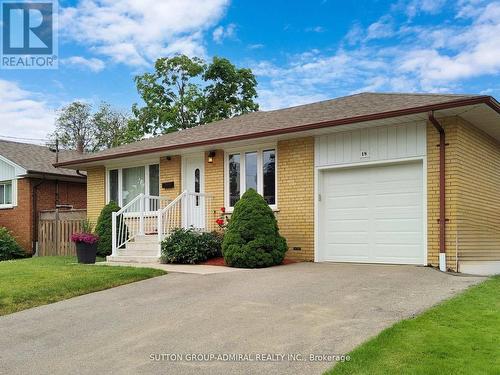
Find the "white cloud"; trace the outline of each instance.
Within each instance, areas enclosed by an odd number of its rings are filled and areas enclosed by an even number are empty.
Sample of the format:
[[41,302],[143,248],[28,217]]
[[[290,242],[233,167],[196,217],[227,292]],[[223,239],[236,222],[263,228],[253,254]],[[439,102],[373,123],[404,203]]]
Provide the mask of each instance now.
[[306,32],[310,32],[321,33],[325,32],[326,30],[324,27],[320,26],[317,26],[313,27],[309,27],[305,29]]
[[178,53],[205,55],[203,33],[212,27],[223,17],[229,0],[164,0],[160,1],[152,0],[80,0],[75,6],[62,8],[59,19],[60,27],[60,35],[64,38],[77,42],[90,48],[93,52],[110,57],[113,61],[134,66],[146,65],[161,56]]
[[[263,61],[253,64],[252,68],[258,77],[260,101],[263,108],[274,108],[299,103],[364,91],[435,92],[452,92],[463,91],[462,86],[466,80],[478,77],[496,77],[491,84],[495,84],[500,73],[500,1],[482,5],[466,24],[444,23],[437,26],[428,25],[422,26],[404,23],[398,27],[393,19],[383,17],[376,23],[364,29],[358,24],[354,25],[344,39],[347,43],[332,53],[314,50],[300,54],[289,56],[286,62],[278,65],[269,61]],[[366,43],[371,30],[372,38],[388,35],[382,46],[377,43]],[[390,24],[392,29],[379,27],[380,21],[384,24]],[[457,8],[457,15],[461,8]]]
[[54,129],[55,111],[44,101],[42,94],[31,92],[22,88],[15,82],[0,79],[0,124],[2,124],[0,131],[0,136],[6,136],[45,139],[48,133],[52,132]]
[[234,39],[236,35],[236,25],[232,23],[225,26],[227,27],[221,26],[217,26],[219,27],[215,28],[212,34],[213,40],[218,44],[222,44],[223,40],[226,39]]
[[102,71],[105,67],[105,63],[101,60],[96,58],[87,58],[80,56],[74,56],[60,60],[63,65],[73,65],[81,68],[88,69],[93,72],[98,72]]
[[413,0],[408,2],[402,1],[397,5],[400,7],[404,7],[406,15],[411,19],[418,15],[423,13],[432,14],[436,14],[440,12],[446,4],[446,0]]
[[394,32],[392,22],[392,18],[386,15],[380,18],[377,22],[373,23],[368,27],[366,35],[366,41],[374,39],[378,39],[385,38],[393,36]]

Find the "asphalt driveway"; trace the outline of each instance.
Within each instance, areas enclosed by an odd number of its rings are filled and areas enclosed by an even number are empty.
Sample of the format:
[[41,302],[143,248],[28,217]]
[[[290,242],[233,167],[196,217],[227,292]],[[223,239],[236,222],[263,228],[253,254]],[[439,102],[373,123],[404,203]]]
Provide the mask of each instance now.
[[[392,323],[417,313],[481,280],[475,277],[451,276],[425,267],[303,263],[266,269],[207,275],[172,274],[0,317],[0,374],[166,374],[205,373],[268,374],[321,373],[332,365],[331,359],[321,355],[345,353]],[[201,361],[209,354],[219,356],[219,360]],[[229,353],[240,357],[240,362],[228,357]],[[316,361],[310,361],[310,354],[318,356]]]

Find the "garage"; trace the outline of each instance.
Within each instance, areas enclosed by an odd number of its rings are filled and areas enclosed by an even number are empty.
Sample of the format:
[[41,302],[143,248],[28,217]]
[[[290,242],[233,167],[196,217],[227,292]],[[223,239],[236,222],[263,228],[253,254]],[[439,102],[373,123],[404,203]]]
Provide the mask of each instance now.
[[319,252],[320,260],[327,261],[402,264],[425,264],[426,257],[424,242],[423,171],[422,160],[409,162],[327,169],[321,172],[321,198],[319,204]]

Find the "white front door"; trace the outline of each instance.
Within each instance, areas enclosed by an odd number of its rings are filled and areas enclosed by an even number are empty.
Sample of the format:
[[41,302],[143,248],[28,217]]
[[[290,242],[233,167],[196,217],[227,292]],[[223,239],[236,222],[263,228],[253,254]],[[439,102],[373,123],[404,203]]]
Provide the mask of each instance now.
[[322,172],[319,233],[319,259],[327,261],[379,263],[408,264],[425,264],[423,197],[423,173],[422,162],[391,164],[377,166],[334,169]]
[[196,194],[204,193],[204,153],[199,154],[183,156],[183,162],[184,166],[183,171],[183,189],[193,194],[188,194],[183,204],[183,226],[186,228],[203,229],[205,225],[205,197]]

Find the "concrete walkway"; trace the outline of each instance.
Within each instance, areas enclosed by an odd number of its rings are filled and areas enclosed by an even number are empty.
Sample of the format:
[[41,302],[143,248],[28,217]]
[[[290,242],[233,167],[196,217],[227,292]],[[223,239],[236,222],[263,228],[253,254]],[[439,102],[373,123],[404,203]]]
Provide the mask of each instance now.
[[[266,269],[205,275],[175,273],[0,317],[0,374],[51,374],[319,374],[333,365],[332,359],[321,355],[343,354],[397,321],[414,315],[478,282],[482,278],[447,275],[425,267],[298,263]],[[222,359],[229,354],[242,356],[240,361]],[[210,354],[222,356],[220,360],[202,360]]]
[[221,273],[227,273],[241,271],[251,271],[247,269],[236,268],[221,266],[203,265],[197,264],[192,265],[186,264],[172,264],[150,263],[117,262],[113,261],[114,262],[99,262],[95,265],[122,266],[139,267],[161,269],[171,273],[181,273],[194,274],[205,275]]

